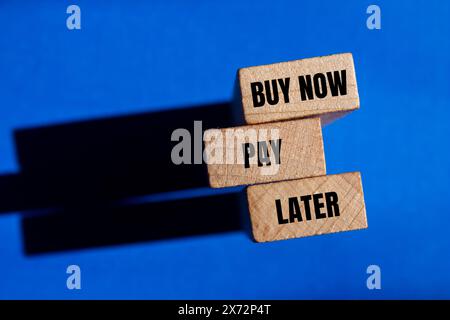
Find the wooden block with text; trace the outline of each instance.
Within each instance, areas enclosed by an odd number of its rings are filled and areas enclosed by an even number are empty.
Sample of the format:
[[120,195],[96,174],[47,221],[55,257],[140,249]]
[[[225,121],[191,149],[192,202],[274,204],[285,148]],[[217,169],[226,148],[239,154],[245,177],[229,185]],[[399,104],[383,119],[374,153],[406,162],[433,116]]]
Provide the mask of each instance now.
[[347,173],[295,180],[251,186],[247,189],[248,203],[254,239],[258,242],[263,242],[331,233],[368,228],[360,172]]
[[320,118],[308,119],[253,125],[222,129],[212,129],[205,131],[204,137],[205,143],[205,150],[210,186],[215,188],[262,183],[322,175],[326,174],[326,169]]
[[238,71],[238,84],[240,91],[240,98],[246,123],[252,124],[316,116],[320,116],[324,125],[354,110],[359,108],[359,99],[352,53],[346,53],[259,66],[243,68]]

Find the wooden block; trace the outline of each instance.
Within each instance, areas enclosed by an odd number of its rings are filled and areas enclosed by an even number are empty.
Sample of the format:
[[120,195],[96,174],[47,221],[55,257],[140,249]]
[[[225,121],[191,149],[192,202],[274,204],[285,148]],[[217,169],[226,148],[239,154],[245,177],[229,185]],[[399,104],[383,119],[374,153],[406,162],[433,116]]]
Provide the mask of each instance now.
[[352,53],[345,53],[280,63],[244,68],[238,70],[238,79],[244,116],[246,123],[252,124],[316,116],[321,116],[324,125],[360,107]]
[[355,172],[317,177],[251,186],[246,189],[254,239],[258,242],[263,242],[316,235],[367,228],[367,221],[360,173]]
[[[211,187],[216,188],[277,181],[323,175],[327,173],[326,172],[321,125],[319,117],[307,119],[246,126],[223,129],[211,129],[206,131],[204,135],[206,160],[208,165],[209,182]],[[209,141],[208,137],[212,137]]]

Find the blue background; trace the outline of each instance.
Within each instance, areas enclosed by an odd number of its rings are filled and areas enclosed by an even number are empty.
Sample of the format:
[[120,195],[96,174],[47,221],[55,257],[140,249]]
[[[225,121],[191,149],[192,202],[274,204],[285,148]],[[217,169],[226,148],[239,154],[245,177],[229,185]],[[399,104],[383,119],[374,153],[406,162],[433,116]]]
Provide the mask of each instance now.
[[[17,128],[221,101],[230,99],[236,69],[241,67],[343,52],[353,52],[362,109],[324,128],[324,136],[328,173],[362,171],[369,226],[367,230],[263,244],[253,243],[241,232],[27,257],[23,253],[19,213],[0,216],[0,298],[289,298],[450,298],[450,264],[449,147],[449,35],[450,3],[442,1],[377,1],[382,13],[382,30],[368,30],[366,8],[372,3],[365,1],[259,1],[75,1],[82,11],[82,30],[69,31],[66,27],[68,1],[0,1],[0,172],[5,173],[19,171],[15,157],[12,130]],[[382,290],[367,290],[366,285],[366,267],[371,264],[380,265],[382,273]],[[82,290],[66,290],[66,266],[78,264],[82,271]]]

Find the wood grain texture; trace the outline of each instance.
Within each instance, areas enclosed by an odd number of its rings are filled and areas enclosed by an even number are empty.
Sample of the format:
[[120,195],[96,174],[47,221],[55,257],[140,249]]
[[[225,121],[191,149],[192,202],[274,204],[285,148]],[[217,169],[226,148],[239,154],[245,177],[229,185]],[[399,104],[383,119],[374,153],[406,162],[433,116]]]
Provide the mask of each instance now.
[[[241,129],[245,130],[252,129],[258,132],[273,132],[270,130],[278,130],[279,136],[281,143],[278,170],[275,174],[263,174],[262,169],[270,169],[270,166],[265,166],[259,167],[257,163],[250,164],[249,168],[245,168],[244,163],[224,164],[214,164],[208,163],[208,173],[210,186],[214,188],[278,181],[322,175],[326,175],[326,168],[323,145],[321,123],[319,118],[306,119],[265,124],[245,126],[225,129],[219,129],[224,137],[228,129]],[[242,144],[234,143],[234,140],[227,140],[223,145],[222,151],[225,156],[230,150],[236,155],[239,150],[242,150]],[[267,136],[258,134],[257,142],[266,142],[277,137],[268,134]],[[270,154],[272,158],[271,165],[276,164],[273,160],[274,152],[270,149]],[[205,149],[211,147],[211,142],[205,141]],[[211,131],[206,130],[205,136]],[[251,160],[256,161],[256,156]]]
[[[339,174],[317,177],[251,186],[247,188],[247,195],[253,234],[256,242],[263,242],[331,233],[368,228],[360,172]],[[321,218],[316,217],[314,195],[321,195],[317,198],[318,203],[323,203],[323,207],[319,208]],[[291,218],[290,206],[293,213],[299,208],[301,218]],[[277,207],[277,199],[281,205],[281,216]],[[309,202],[310,216],[307,215],[308,210],[305,202]],[[310,200],[302,201],[302,196],[307,198],[311,196]]]
[[[352,54],[346,53],[272,64],[245,68],[238,70],[238,80],[241,94],[240,98],[246,123],[251,124],[318,116],[323,117],[323,125],[333,121],[349,112],[359,108],[359,98]],[[271,85],[269,89],[272,96],[277,91],[279,100],[276,104],[270,105],[266,97],[264,106],[255,107],[252,92],[252,83],[258,82],[262,84],[261,90],[268,96],[268,92],[265,83],[272,84],[272,80],[285,79],[290,78],[288,89],[289,102],[285,101],[280,82],[275,85],[277,90]],[[303,76],[306,80],[310,75],[311,87],[315,88],[314,75],[323,74],[322,80],[326,82],[326,97],[316,97],[314,89],[312,98],[306,95],[302,101],[299,77]],[[340,90],[333,92],[330,86],[336,87],[336,78],[334,72],[338,72],[341,80],[345,78],[346,83],[346,91]],[[318,85],[316,89],[320,92],[322,82],[317,80]],[[345,69],[345,77],[340,72]]]

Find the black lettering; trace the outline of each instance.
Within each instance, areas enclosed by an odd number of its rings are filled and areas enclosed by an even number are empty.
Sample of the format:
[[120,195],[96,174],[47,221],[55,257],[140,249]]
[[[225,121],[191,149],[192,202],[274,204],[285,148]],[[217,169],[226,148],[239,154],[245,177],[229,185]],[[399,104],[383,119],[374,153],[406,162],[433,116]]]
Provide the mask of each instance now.
[[327,88],[326,79],[325,75],[321,73],[318,73],[313,76],[313,78],[315,94],[318,98],[322,98],[326,97],[327,93]]
[[255,149],[252,143],[245,143],[243,144],[244,162],[244,167],[246,168],[250,168],[250,163],[249,161],[251,157],[255,156]]
[[264,141],[260,141],[262,142],[258,142],[258,166],[261,167],[265,164],[266,166],[270,166],[271,164],[267,143]]
[[289,78],[285,78],[283,82],[283,79],[278,79],[278,82],[280,86],[281,90],[283,94],[284,101],[285,103],[289,103],[289,94],[290,78],[288,77]]
[[274,154],[276,164],[280,164],[281,162],[280,156],[281,152],[281,139],[276,139],[278,140],[270,140],[269,142]]
[[327,207],[328,217],[339,216],[340,216],[338,201],[338,196],[336,192],[327,192],[326,194],[325,192],[325,197],[327,205]]
[[311,82],[311,78],[310,74],[305,76],[299,76],[298,78],[299,82],[299,86],[301,95],[301,99],[302,101],[315,99],[314,98],[313,92],[313,88]]
[[312,197],[309,195],[305,196],[301,196],[300,199],[302,201],[303,201],[305,212],[305,216],[307,221],[311,220],[311,214],[310,201]]
[[255,108],[264,106],[265,102],[265,99],[263,91],[263,84],[260,82],[255,82],[251,83],[251,89],[253,101],[253,105]]
[[[267,101],[269,104],[270,105],[275,105],[279,102],[279,98],[277,84],[277,80],[271,80],[272,84],[272,88],[271,88],[269,79],[268,81],[267,79],[266,81],[264,81],[266,96]],[[272,97],[272,93],[273,91],[273,95]]]
[[313,199],[315,211],[315,215],[316,219],[319,219],[326,218],[326,214],[322,212],[321,213],[321,208],[324,208],[324,203],[319,200],[323,198],[323,194],[321,193],[317,194],[315,194],[313,195]]
[[277,213],[278,223],[281,224],[285,224],[289,223],[289,221],[288,219],[284,219],[282,214],[282,210],[281,201],[280,199],[276,199],[275,201]]
[[328,84],[329,82],[330,89],[332,96],[345,95],[347,94],[347,92],[346,69],[340,71],[341,75],[339,75],[339,71],[334,71],[334,77],[333,79],[333,74],[331,72],[327,72]]
[[289,222],[292,223],[297,221],[301,223],[302,219],[300,208],[297,197],[292,197],[288,199],[289,207]]

